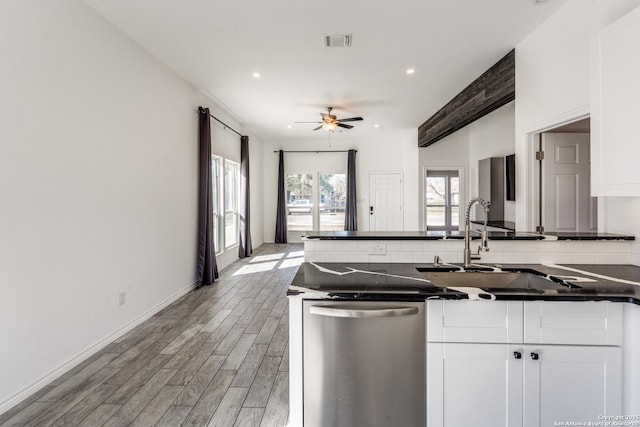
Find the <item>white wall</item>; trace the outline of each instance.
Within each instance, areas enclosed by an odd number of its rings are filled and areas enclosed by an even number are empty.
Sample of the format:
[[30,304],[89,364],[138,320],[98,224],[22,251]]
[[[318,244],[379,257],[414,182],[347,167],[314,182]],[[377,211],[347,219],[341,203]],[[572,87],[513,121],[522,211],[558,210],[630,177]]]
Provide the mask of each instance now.
[[[426,169],[437,169],[458,168],[463,170],[464,177],[461,181],[467,185],[461,189],[462,196],[461,204],[466,205],[467,200],[478,195],[478,160],[490,157],[502,157],[515,153],[514,135],[515,109],[514,103],[511,102],[496,110],[428,147],[419,148],[419,178],[420,207],[424,206],[424,175]],[[515,221],[515,201],[505,201],[505,221]],[[424,229],[424,216],[421,212],[420,227]]]
[[[588,115],[590,96],[590,44],[592,36],[609,23],[640,5],[640,0],[571,0],[516,47],[516,158],[517,190],[516,221],[518,229],[525,230],[531,221],[531,215],[527,200],[529,196],[529,155],[527,134],[573,118]],[[599,217],[599,231],[633,234],[640,239],[640,228],[638,219],[640,215],[640,203],[635,199],[599,199],[605,214]],[[639,265],[640,249],[634,244],[635,264]]]
[[[264,242],[274,242],[277,192],[278,156],[273,150],[341,150],[356,149],[357,190],[358,210],[358,230],[368,230],[369,182],[369,172],[399,171],[403,173],[404,211],[404,230],[418,230],[418,201],[415,196],[418,191],[417,162],[418,164],[417,129],[394,131],[387,131],[380,129],[379,132],[364,134],[334,134],[329,143],[329,137],[324,141],[264,142]],[[335,172],[346,171],[347,153],[307,153],[303,154],[285,153],[285,173],[297,173],[319,171]]]
[[425,177],[427,169],[442,170],[459,170],[460,184],[460,201],[461,205],[466,205],[471,184],[468,178],[470,173],[469,168],[469,126],[467,126],[427,147],[422,147],[418,149],[418,174],[419,196],[418,194],[420,217],[420,230],[426,230],[424,206],[425,206]]
[[[478,195],[478,161],[482,159],[493,157],[504,157],[515,153],[515,103],[511,102],[496,110],[476,121],[469,126],[469,161],[472,186],[470,195],[474,196]],[[504,221],[515,221],[515,201],[510,201],[504,200]]]
[[633,244],[631,252],[632,256],[631,263],[640,267],[640,198],[629,198],[614,198],[598,199],[606,201],[603,211],[606,221],[607,228],[606,232],[622,234],[630,234],[636,236],[636,240]]
[[250,174],[250,179],[251,227],[251,237],[254,250],[264,243],[264,222],[263,218],[264,212],[264,198],[263,177],[264,175],[263,142],[255,136],[249,134],[250,138],[249,146]]
[[[215,106],[78,0],[53,1],[9,0],[0,2],[0,50],[3,56],[0,71],[0,280],[0,334],[3,346],[0,355],[0,413],[189,289],[195,281],[197,218],[197,105]],[[256,164],[261,175],[261,148],[258,141]],[[126,291],[126,304],[118,306],[118,293]],[[262,235],[261,223],[255,230]]]

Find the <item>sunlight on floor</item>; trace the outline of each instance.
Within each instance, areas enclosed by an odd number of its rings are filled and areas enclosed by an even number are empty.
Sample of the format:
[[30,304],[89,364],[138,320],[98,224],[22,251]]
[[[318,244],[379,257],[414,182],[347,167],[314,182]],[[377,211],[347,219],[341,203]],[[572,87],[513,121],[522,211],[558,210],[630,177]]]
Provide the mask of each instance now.
[[272,262],[265,262],[258,264],[249,264],[244,266],[234,273],[233,272],[233,276],[248,274],[274,270],[279,261],[274,261]]
[[286,253],[279,253],[252,257],[248,264],[238,269],[232,276],[235,276],[269,271],[271,270],[291,268],[298,268],[304,261],[304,250],[299,250]]
[[251,259],[250,263],[255,263],[281,259],[285,254],[284,253],[280,253],[278,254],[264,255],[253,257],[255,258]]
[[304,261],[304,257],[296,257],[298,258],[287,259],[283,260],[279,266],[277,267],[280,269],[286,268],[297,267],[301,265]]
[[304,250],[300,250],[302,251],[294,251],[287,254],[287,258],[304,257]]

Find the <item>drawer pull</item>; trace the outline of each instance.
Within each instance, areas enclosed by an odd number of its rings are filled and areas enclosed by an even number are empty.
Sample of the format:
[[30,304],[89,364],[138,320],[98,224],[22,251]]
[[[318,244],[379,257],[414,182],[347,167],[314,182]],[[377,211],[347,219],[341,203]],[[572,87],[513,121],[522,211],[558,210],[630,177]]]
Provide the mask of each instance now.
[[521,352],[517,351],[513,351],[515,352],[513,354],[515,359],[521,359],[522,357],[522,356]]
[[539,354],[534,352],[533,351],[530,355],[532,360],[538,360],[539,358]]

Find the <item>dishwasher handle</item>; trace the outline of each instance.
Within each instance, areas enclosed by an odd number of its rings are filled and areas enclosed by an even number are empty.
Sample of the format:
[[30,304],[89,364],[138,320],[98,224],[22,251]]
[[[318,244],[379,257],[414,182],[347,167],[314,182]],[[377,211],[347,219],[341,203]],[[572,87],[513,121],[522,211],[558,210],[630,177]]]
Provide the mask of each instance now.
[[349,318],[376,318],[391,317],[406,316],[418,314],[419,310],[417,307],[378,308],[376,309],[363,309],[341,308],[334,306],[312,306],[308,309],[310,314],[332,317]]

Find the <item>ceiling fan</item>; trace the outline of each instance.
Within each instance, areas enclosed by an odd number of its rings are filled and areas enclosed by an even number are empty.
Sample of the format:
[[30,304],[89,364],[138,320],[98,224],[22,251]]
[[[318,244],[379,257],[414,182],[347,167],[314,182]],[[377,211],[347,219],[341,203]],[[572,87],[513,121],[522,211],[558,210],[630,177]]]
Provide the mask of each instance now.
[[297,123],[316,123],[321,125],[313,129],[314,131],[322,129],[332,132],[338,128],[338,127],[342,128],[349,129],[353,128],[353,125],[346,124],[343,122],[350,122],[361,121],[364,119],[361,117],[353,117],[349,118],[339,119],[334,115],[331,114],[333,107],[327,107],[327,113],[321,113],[322,121],[316,122],[294,122]]

